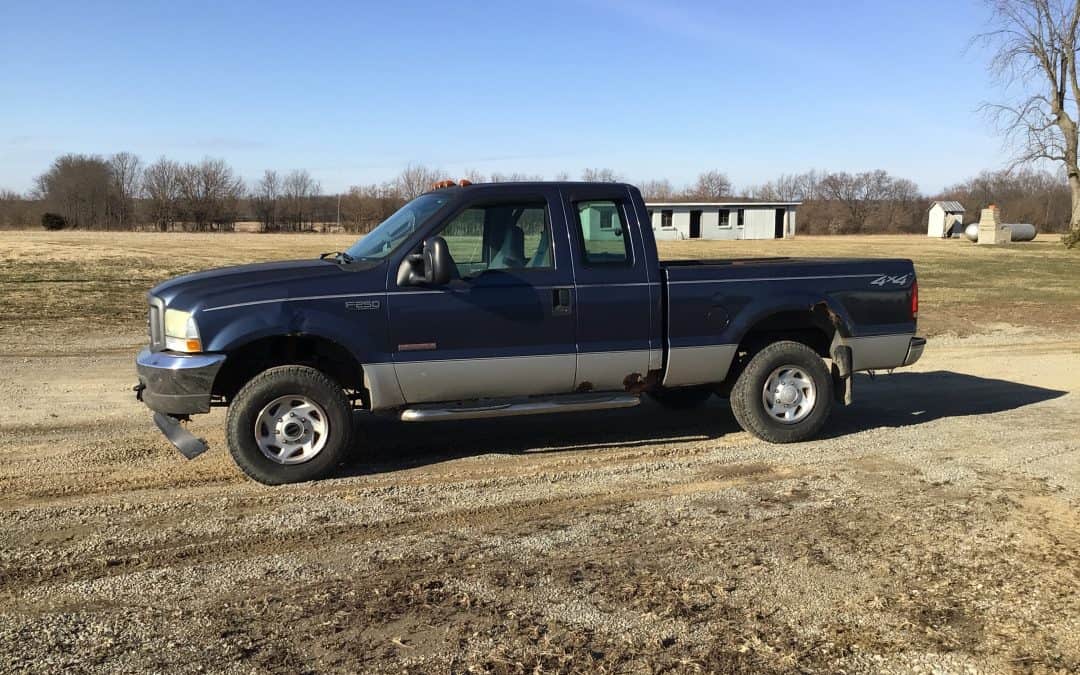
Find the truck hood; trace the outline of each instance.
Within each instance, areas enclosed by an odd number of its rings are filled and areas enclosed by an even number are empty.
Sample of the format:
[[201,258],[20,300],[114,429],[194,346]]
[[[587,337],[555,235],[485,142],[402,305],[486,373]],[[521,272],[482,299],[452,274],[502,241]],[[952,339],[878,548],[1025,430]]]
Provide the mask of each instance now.
[[180,276],[167,280],[151,289],[150,294],[159,298],[168,306],[190,311],[243,303],[263,302],[278,299],[345,293],[377,292],[384,289],[385,276],[380,267],[363,269],[344,267],[331,260],[307,259],[250,264],[213,269]]

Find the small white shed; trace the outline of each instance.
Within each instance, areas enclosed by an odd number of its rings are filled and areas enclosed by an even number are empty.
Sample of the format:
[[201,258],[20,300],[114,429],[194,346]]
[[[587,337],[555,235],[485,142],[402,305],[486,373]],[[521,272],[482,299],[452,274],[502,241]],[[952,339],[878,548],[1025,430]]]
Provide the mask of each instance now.
[[959,234],[963,229],[963,219],[965,211],[964,207],[957,201],[935,201],[930,207],[928,215],[928,236],[938,238],[948,238],[955,234]]

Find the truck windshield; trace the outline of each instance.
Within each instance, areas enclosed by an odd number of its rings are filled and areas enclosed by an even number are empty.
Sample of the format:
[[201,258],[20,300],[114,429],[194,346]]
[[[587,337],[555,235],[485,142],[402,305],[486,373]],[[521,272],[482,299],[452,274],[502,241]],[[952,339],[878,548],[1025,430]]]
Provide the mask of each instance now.
[[443,194],[431,193],[420,196],[409,202],[345,251],[349,258],[360,260],[380,260],[389,255],[411,236],[424,221],[448,201],[450,196]]

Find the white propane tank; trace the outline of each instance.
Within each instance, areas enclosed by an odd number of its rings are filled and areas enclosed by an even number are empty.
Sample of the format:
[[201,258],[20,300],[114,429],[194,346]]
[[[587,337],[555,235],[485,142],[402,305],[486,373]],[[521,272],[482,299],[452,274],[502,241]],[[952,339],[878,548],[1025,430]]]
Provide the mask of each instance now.
[[1034,225],[1030,224],[1009,224],[1011,231],[1011,242],[1020,242],[1031,241],[1036,238],[1036,229]]
[[972,242],[976,242],[976,244],[978,240],[979,228],[978,223],[971,223],[965,227],[963,233],[965,238]]

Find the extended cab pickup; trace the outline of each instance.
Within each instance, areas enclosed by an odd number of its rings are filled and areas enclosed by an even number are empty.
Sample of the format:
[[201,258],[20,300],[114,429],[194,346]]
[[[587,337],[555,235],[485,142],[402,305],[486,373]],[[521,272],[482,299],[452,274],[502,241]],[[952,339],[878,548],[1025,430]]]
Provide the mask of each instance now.
[[395,415],[407,423],[636,406],[642,393],[669,407],[694,407],[715,394],[728,397],[739,425],[757,437],[779,443],[810,439],[822,428],[835,402],[851,402],[852,372],[909,365],[919,359],[926,341],[916,336],[918,293],[912,261],[895,259],[659,260],[645,204],[637,188],[623,184],[569,183],[503,183],[443,187],[417,197],[344,252],[307,260],[246,265],[181,276],[158,285],[148,294],[150,344],[137,356],[138,397],[155,411],[155,423],[186,456],[193,457],[207,448],[179,423],[214,406],[228,406],[226,439],[235,461],[253,479],[272,484],[314,479],[330,473],[350,448],[355,410]]

